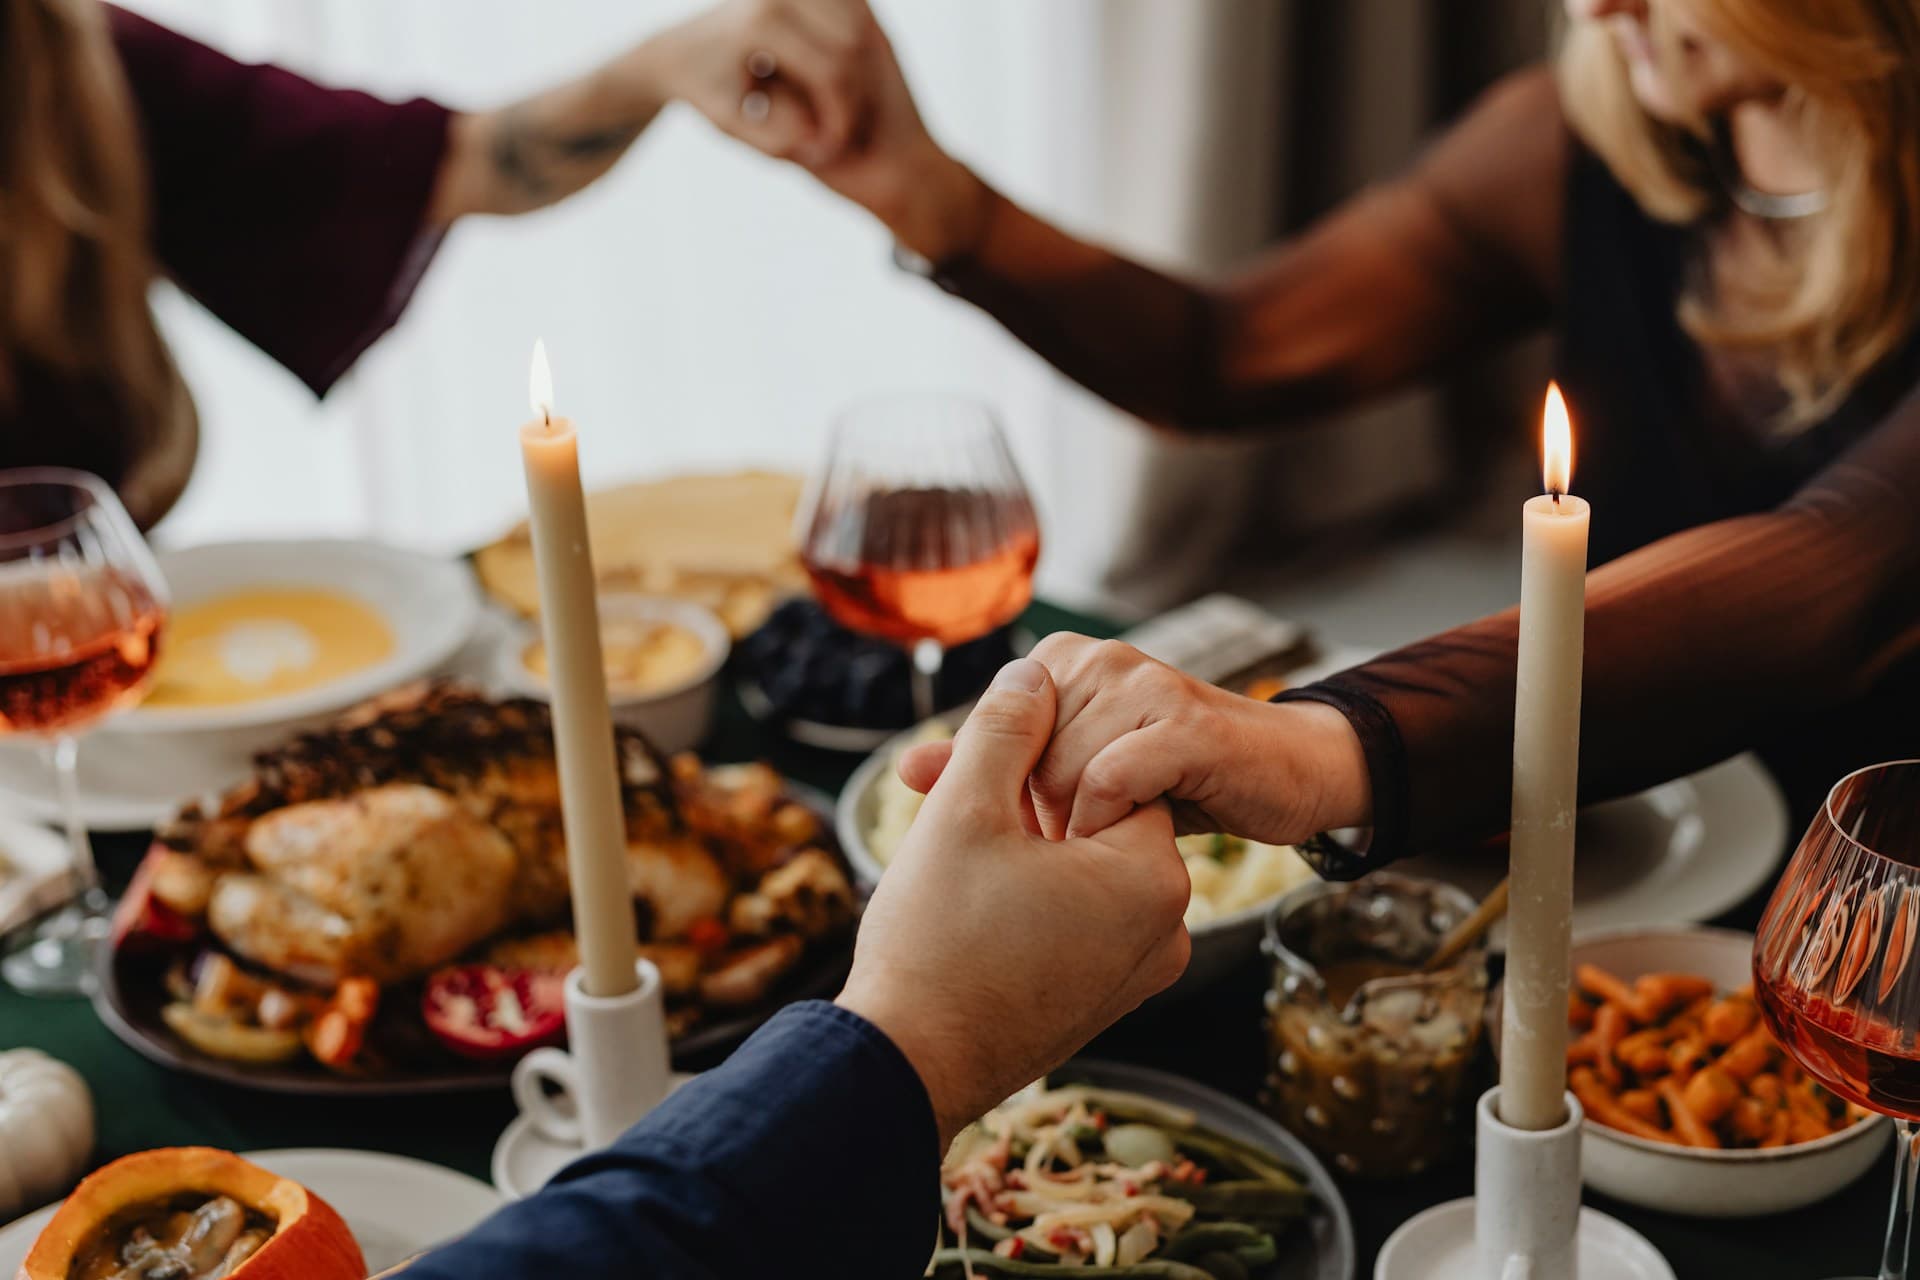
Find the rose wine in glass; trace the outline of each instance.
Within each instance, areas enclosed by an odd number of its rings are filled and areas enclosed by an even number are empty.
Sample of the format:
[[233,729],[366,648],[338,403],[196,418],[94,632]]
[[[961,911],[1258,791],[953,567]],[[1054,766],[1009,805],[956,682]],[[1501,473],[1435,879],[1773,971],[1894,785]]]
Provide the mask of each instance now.
[[1017,616],[1030,600],[1039,547],[1039,529],[1025,485],[990,410],[968,399],[914,394],[875,401],[848,413],[835,427],[826,462],[800,515],[802,558],[822,606],[843,626],[899,644],[913,654],[915,712],[922,720],[935,713],[933,682],[947,648],[985,635]]
[[1799,845],[1763,916],[1754,950],[1755,995],[1767,1025],[1791,1057],[1832,1092],[1868,1110],[1894,1117],[1897,1129],[1895,1185],[1879,1280],[1906,1278],[1914,1206],[1916,1122],[1920,1122],[1920,972],[1913,953],[1920,928],[1920,759],[1870,766],[1841,779]]
[[0,974],[20,992],[38,995],[83,994],[92,983],[95,952],[108,931],[110,902],[101,888],[80,814],[77,775],[78,736],[112,713],[136,702],[145,692],[158,652],[166,603],[165,588],[151,554],[110,488],[90,474],[55,468],[0,471],[0,734],[35,737],[48,745],[65,818],[76,886],[75,899],[27,931],[0,963]]

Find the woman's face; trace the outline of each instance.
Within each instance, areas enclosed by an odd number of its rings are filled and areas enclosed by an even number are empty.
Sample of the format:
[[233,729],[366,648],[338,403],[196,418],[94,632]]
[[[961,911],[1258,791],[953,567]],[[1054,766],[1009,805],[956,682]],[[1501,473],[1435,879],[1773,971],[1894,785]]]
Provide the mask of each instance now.
[[1776,98],[1785,87],[1765,76],[1707,32],[1694,15],[1689,0],[1565,0],[1571,20],[1604,25],[1628,67],[1634,92],[1644,110],[1655,118],[1676,125],[1692,125],[1724,112],[1745,101]]

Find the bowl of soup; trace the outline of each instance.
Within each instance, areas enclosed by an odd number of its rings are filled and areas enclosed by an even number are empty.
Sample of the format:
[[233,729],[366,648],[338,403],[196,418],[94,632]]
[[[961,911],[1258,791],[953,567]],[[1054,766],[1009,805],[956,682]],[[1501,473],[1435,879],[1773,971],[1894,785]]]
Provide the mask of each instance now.
[[365,698],[431,672],[451,658],[471,633],[479,610],[477,589],[465,564],[370,542],[337,540],[223,542],[163,552],[157,557],[172,597],[151,682],[141,704],[112,723],[116,733],[283,731],[302,722],[325,718]]

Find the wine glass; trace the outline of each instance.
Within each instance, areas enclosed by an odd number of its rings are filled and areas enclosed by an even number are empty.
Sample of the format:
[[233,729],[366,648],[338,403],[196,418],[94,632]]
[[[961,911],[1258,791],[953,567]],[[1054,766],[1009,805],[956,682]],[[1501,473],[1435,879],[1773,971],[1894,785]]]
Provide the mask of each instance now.
[[1912,963],[1920,921],[1920,760],[1905,760],[1863,768],[1838,782],[1795,853],[1763,916],[1754,949],[1755,991],[1765,1022],[1789,1055],[1830,1091],[1864,1108],[1893,1117],[1897,1128],[1895,1185],[1880,1280],[1901,1280],[1906,1276],[1914,1207],[1916,1122],[1920,1120],[1920,969]]
[[902,394],[859,405],[836,422],[825,463],[798,518],[803,559],[823,608],[843,626],[902,645],[911,651],[915,713],[923,721],[937,711],[934,688],[946,648],[987,634],[1017,616],[1030,601],[1040,536],[1030,498],[995,418],[987,406],[966,398],[935,394]]
[[16,990],[33,995],[80,995],[92,986],[94,954],[109,930],[110,903],[100,883],[79,809],[77,766],[78,737],[106,716],[143,696],[155,661],[166,602],[164,583],[147,546],[111,489],[91,474],[61,468],[0,470],[0,734],[36,737],[45,743],[54,768],[77,888],[75,899],[31,928],[0,964],[0,973]]

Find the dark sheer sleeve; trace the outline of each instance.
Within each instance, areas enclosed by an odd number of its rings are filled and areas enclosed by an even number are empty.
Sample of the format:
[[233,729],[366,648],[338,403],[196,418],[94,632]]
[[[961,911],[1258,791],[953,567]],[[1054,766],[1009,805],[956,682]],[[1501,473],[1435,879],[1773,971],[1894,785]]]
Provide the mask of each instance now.
[[[1618,796],[1711,764],[1815,714],[1870,695],[1880,681],[1920,653],[1920,395],[1912,392],[1890,416],[1777,509],[1691,528],[1614,561],[1590,574],[1580,764],[1583,802]],[[1413,645],[1295,693],[1343,708],[1360,731],[1372,775],[1376,824],[1365,866],[1505,830],[1509,817],[1517,610],[1511,610]]]
[[164,269],[184,290],[321,394],[396,320],[438,241],[438,230],[423,226],[444,150],[449,112],[425,99],[393,104],[362,93],[323,87],[274,66],[244,64],[134,14],[110,9],[113,34],[139,117],[150,174],[154,249]]
[[1356,197],[1298,238],[1266,252],[1214,285],[1183,281],[1071,237],[995,195],[980,244],[966,255],[935,265],[942,287],[979,305],[1060,370],[1122,408],[1153,421],[1194,431],[1268,425],[1347,406],[1418,379],[1463,352],[1543,324],[1555,289],[1562,181],[1569,149],[1553,83],[1545,70],[1534,70],[1496,86],[1408,175]]

